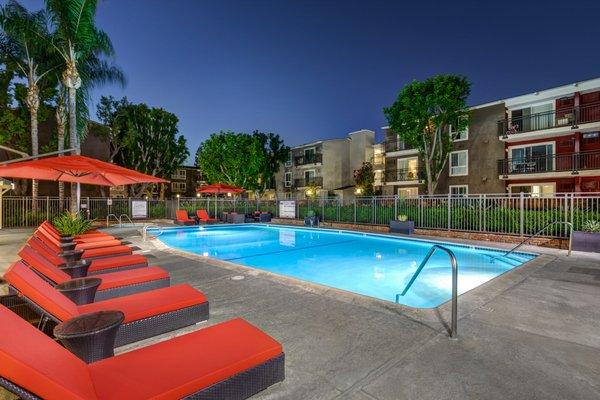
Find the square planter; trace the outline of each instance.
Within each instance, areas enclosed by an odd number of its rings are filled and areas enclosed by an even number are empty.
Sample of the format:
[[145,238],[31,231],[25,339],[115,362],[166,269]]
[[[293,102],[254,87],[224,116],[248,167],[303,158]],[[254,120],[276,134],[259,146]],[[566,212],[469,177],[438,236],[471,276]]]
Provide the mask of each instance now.
[[593,252],[600,253],[600,233],[592,232],[574,231],[572,234],[572,250],[578,251]]
[[407,234],[408,235],[414,234],[414,221],[407,221],[391,220],[390,223],[390,232],[395,233]]

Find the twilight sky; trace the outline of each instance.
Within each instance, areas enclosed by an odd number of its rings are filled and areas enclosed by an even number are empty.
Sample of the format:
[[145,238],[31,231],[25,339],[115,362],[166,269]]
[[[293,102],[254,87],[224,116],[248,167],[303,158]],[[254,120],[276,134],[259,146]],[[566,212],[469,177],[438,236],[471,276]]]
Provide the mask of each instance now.
[[[411,81],[442,73],[465,74],[472,83],[471,105],[600,76],[600,47],[598,25],[600,18],[600,2],[596,0],[579,0],[560,2],[509,0],[501,2],[469,1],[320,1],[262,0],[258,1],[144,0],[100,0],[97,24],[110,35],[117,52],[116,60],[126,73],[128,80],[127,88],[105,87],[93,94],[96,100],[101,95],[126,96],[132,101],[162,107],[176,114],[180,120],[180,130],[187,138],[192,156],[201,141],[218,130],[251,131],[255,129],[279,133],[291,146],[319,139],[343,137],[349,132],[363,128],[375,130],[386,124],[381,108],[392,103],[401,87]],[[23,4],[32,9],[43,7],[43,0],[24,0]]]

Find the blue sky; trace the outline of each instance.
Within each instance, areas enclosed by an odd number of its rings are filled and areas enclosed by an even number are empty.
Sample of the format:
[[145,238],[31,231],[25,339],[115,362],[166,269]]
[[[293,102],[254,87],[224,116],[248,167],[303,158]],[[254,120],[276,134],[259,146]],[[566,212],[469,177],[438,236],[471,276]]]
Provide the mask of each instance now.
[[[363,128],[377,130],[386,123],[381,109],[392,103],[402,86],[412,81],[441,73],[465,74],[472,83],[471,105],[600,76],[600,47],[598,29],[600,1],[545,2],[515,1],[492,2],[476,1],[404,2],[396,1],[295,1],[105,0],[99,1],[98,25],[110,34],[117,53],[116,61],[127,74],[127,88],[105,87],[93,94],[96,100],[101,95],[126,96],[131,100],[165,108],[180,117],[180,131],[186,136],[192,155],[202,140],[218,130],[251,131],[255,129],[278,133],[291,145],[327,138],[343,137],[349,132]],[[28,0],[22,2],[31,9],[43,7],[43,0]]]

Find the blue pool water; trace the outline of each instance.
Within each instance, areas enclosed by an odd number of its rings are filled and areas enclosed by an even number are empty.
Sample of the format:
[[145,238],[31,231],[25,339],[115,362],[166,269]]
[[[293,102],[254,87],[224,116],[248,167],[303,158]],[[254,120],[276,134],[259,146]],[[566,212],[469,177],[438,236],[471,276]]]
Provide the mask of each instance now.
[[[170,247],[320,284],[393,302],[397,293],[401,292],[434,242],[342,231],[245,224],[166,229],[157,238]],[[459,267],[458,292],[463,293],[535,257],[532,253],[512,253],[509,258],[502,258],[503,251],[486,248],[449,244],[443,244],[455,253]],[[451,296],[451,271],[448,255],[438,250],[430,260],[405,296],[400,297],[400,303],[411,307],[428,308],[435,307],[449,300]]]

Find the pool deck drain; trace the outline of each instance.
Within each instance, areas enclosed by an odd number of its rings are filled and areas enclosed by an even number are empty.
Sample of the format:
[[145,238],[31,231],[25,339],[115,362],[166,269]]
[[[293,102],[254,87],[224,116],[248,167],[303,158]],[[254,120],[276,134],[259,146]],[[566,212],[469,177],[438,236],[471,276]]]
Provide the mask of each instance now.
[[[181,330],[176,335],[237,317],[243,317],[282,342],[286,353],[286,380],[257,395],[255,399],[349,399],[353,400],[402,399],[600,399],[600,281],[595,278],[600,271],[600,255],[575,253],[569,258],[564,251],[526,247],[527,251],[540,251],[543,255],[537,263],[518,268],[487,283],[484,292],[459,296],[459,338],[455,341],[448,340],[443,321],[449,321],[443,307],[436,319],[392,304],[388,307],[363,297],[283,280],[245,267],[238,269],[228,265],[218,265],[207,259],[157,248],[156,241],[142,242],[137,236],[126,238],[144,250],[152,250],[153,264],[160,265],[171,273],[173,283],[188,282],[204,292],[211,301],[211,319],[206,323]],[[26,237],[27,231],[13,232],[8,230],[0,235],[0,268],[7,266]],[[119,349],[124,351],[173,336],[172,334]],[[490,246],[481,242],[456,241],[462,243]],[[244,276],[244,280],[232,281],[235,276]]]

